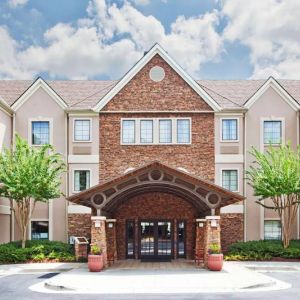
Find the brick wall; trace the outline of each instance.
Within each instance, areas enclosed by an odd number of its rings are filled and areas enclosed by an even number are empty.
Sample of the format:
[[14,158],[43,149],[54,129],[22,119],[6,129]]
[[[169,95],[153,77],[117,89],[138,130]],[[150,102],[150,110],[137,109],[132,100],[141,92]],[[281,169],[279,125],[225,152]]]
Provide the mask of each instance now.
[[126,169],[140,167],[155,160],[161,161],[171,167],[183,167],[193,174],[209,180],[214,181],[214,158],[214,116],[211,114],[189,114],[185,113],[177,114],[159,114],[160,117],[192,117],[192,145],[120,145],[121,118],[130,117],[158,117],[158,114],[148,114],[100,114],[100,162],[99,175],[100,181],[112,179],[124,174]]
[[87,237],[89,240],[91,237],[91,214],[68,214],[68,236],[80,236]]
[[230,244],[240,241],[243,241],[244,235],[244,223],[243,219],[244,215],[242,214],[235,213],[229,214],[230,213],[226,214],[221,214],[221,222],[220,220],[221,228],[221,244],[223,252],[227,253],[226,252]]
[[[156,55],[150,60],[112,100],[104,107],[103,111],[152,111],[174,111],[178,110],[193,111],[213,111],[210,107],[167,63],[158,55]],[[149,77],[149,71],[154,66],[159,66],[163,68],[165,72],[165,78],[159,82],[152,81]]]
[[[123,175],[125,170],[142,166],[155,160],[158,160],[172,167],[182,167],[194,174],[202,177],[206,179],[214,180],[214,115],[211,108],[207,104],[160,56],[156,55],[135,77],[105,106],[100,115],[100,147],[99,151],[100,155],[100,162],[99,175],[100,181],[107,180]],[[192,145],[120,145],[121,123],[121,118],[132,118],[184,117],[188,117],[192,118]],[[149,70],[156,64],[164,68],[166,76],[161,82],[155,82],[149,79]],[[143,113],[131,113],[129,112],[143,111]],[[199,111],[208,111],[208,113],[199,113]],[[110,111],[115,113],[105,113],[105,111]],[[160,113],[154,113],[154,111],[160,111]],[[166,111],[171,113],[161,113]]]
[[[164,193],[154,192],[133,197],[122,204],[117,208],[113,216],[113,218],[117,219],[116,234],[118,259],[124,259],[126,252],[125,229],[126,219],[135,219],[138,225],[137,219],[170,219],[171,221],[186,219],[186,248],[187,258],[191,258],[193,257],[195,241],[195,220],[197,217],[197,210],[188,202],[176,196]],[[138,241],[137,230],[135,241],[136,245],[136,249],[138,249]],[[175,230],[173,230],[174,243],[176,244],[176,237]]]

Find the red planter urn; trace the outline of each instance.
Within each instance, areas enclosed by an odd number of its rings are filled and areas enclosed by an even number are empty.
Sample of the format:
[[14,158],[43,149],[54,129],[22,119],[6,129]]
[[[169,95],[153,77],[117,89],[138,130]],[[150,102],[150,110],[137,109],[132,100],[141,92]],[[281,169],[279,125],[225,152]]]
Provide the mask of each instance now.
[[104,264],[103,263],[103,255],[97,255],[89,254],[88,257],[88,267],[90,272],[100,272],[103,268]]
[[223,266],[223,254],[208,254],[208,263],[207,265],[209,270],[214,271],[221,271]]

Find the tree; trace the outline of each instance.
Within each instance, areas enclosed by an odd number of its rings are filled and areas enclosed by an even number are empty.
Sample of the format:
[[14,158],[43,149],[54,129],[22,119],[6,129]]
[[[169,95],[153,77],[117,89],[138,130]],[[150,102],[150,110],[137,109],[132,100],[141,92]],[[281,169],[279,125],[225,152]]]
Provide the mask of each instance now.
[[0,196],[10,199],[12,209],[15,214],[16,220],[21,232],[22,248],[25,248],[28,225],[37,202],[46,202],[50,199],[59,198],[62,193],[60,192],[61,176],[65,170],[65,166],[60,154],[56,153],[51,145],[43,145],[39,147],[32,147],[28,145],[27,141],[16,135],[16,142],[15,149],[5,149],[0,155],[0,181],[2,184],[0,187]]
[[[259,151],[253,148],[250,153],[254,156],[255,160],[254,164],[246,171],[246,175],[248,182],[254,189],[254,195],[259,197],[257,203],[268,209],[274,209],[278,214],[281,222],[282,234],[282,239],[284,248],[288,248],[291,239],[292,227],[296,219],[300,201],[300,147],[298,146],[297,150],[293,150],[289,144],[275,148],[271,146],[269,148],[265,153]],[[272,206],[264,204],[264,199],[271,199],[273,204]]]

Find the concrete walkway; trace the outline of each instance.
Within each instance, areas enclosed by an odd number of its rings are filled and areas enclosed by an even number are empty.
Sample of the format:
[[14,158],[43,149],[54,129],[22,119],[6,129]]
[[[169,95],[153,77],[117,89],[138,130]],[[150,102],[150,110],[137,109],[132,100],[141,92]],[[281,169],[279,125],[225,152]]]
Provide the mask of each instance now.
[[290,285],[244,267],[242,264],[225,262],[223,271],[219,272],[213,272],[203,269],[181,268],[177,270],[173,269],[133,269],[111,268],[99,273],[89,273],[86,266],[80,267],[53,277],[40,284],[30,287],[34,291],[56,293],[82,293],[105,294],[173,294],[200,293],[264,291],[289,288]]
[[26,264],[18,264],[0,265],[0,277],[7,276],[15,274],[31,274],[35,273],[56,272],[63,272],[72,270],[77,268],[81,268],[86,266],[86,264],[82,263],[30,263]]

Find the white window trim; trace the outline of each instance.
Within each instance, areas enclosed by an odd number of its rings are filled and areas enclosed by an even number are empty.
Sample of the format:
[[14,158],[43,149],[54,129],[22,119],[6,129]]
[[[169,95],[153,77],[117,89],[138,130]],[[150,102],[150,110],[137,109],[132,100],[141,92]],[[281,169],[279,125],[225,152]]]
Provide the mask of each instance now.
[[[93,141],[92,132],[92,127],[93,129],[92,122],[92,118],[82,117],[83,118],[79,117],[77,117],[73,119],[73,143],[91,143]],[[75,138],[75,122],[78,120],[89,120],[90,122],[90,130],[89,128],[90,132],[90,139],[86,141],[77,141]]]
[[235,191],[230,191],[232,192],[239,193],[240,188],[239,183],[240,179],[240,175],[239,172],[240,174],[239,168],[221,168],[220,171],[220,181],[221,187],[225,188],[223,186],[223,171],[237,171],[237,190]]
[[[158,128],[157,127],[158,143],[160,145],[170,145],[175,144],[174,140],[175,141],[177,137],[177,123],[176,121],[174,122],[172,118],[158,118],[157,124]],[[169,143],[164,143],[160,142],[160,121],[162,120],[170,120],[171,122],[171,142]],[[176,131],[176,137],[174,134]],[[190,122],[190,127],[191,125],[191,120]],[[190,134],[190,139],[191,137],[191,132]],[[176,128],[174,128],[175,126]]]
[[[153,119],[149,118],[143,118],[139,120],[139,141],[141,145],[149,145],[154,144],[154,137],[156,129],[155,125],[155,121]],[[141,142],[141,122],[144,121],[151,121],[152,123],[152,142],[148,143]]]
[[28,240],[33,240],[31,239],[32,223],[31,225],[32,221],[47,221],[48,223],[48,239],[50,242],[50,221],[48,217],[48,219],[46,218],[34,218],[30,219],[28,226],[28,236],[27,234]]
[[[220,142],[223,143],[238,143],[239,141],[239,118],[235,117],[224,117],[220,118]],[[235,140],[223,140],[223,120],[237,120],[237,139]]]
[[[120,144],[123,145],[136,145],[137,138],[137,134],[139,134],[139,128],[137,128],[137,119],[133,118],[121,118],[121,124],[120,129],[121,127],[120,136]],[[134,121],[135,121],[134,126],[134,140],[135,142],[133,143],[123,143],[123,121],[127,121],[125,120]]]
[[72,193],[74,194],[82,192],[83,191],[75,191],[75,171],[89,171],[90,173],[90,178],[89,187],[92,187],[92,169],[88,168],[81,167],[77,167],[72,170]]
[[36,118],[29,118],[28,121],[28,144],[35,147],[39,147],[43,145],[38,145],[32,144],[32,122],[49,122],[49,144],[52,145],[53,145],[53,119],[51,118],[38,117]]
[[264,147],[268,146],[270,144],[265,144],[264,141],[264,122],[267,121],[281,121],[282,129],[281,127],[282,134],[282,138],[281,136],[282,142],[281,144],[271,144],[275,146],[284,145],[285,143],[285,118],[283,117],[272,117],[266,118],[268,117],[264,117],[260,119],[260,148],[261,152],[264,152]]
[[[142,146],[161,145],[159,146],[178,145],[191,145],[192,143],[192,118],[190,117],[181,117],[171,118],[163,117],[161,118],[121,118],[121,124],[120,129],[121,127],[120,136],[120,144],[126,146],[138,145]],[[170,143],[160,143],[159,140],[159,121],[161,120],[171,120],[172,124],[172,142]],[[189,143],[178,143],[177,140],[177,120],[189,120],[190,124],[190,139]],[[144,121],[142,120],[152,120],[153,122],[153,142],[151,143],[141,143],[140,140],[140,121]],[[123,133],[123,121],[124,121],[128,120],[135,121],[135,143],[123,143],[122,137]]]
[[[273,240],[271,239],[266,239],[265,236],[265,221],[276,221],[280,223],[280,222],[281,222],[280,218],[279,218],[273,217],[275,218],[264,218],[263,223],[263,231],[262,236],[263,234],[263,240]],[[281,239],[283,234],[282,230],[282,226],[281,223],[280,225]],[[278,240],[280,240],[279,238]]]

